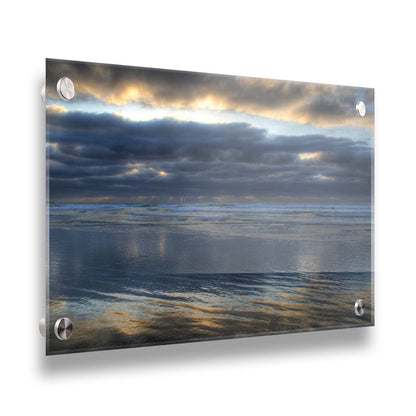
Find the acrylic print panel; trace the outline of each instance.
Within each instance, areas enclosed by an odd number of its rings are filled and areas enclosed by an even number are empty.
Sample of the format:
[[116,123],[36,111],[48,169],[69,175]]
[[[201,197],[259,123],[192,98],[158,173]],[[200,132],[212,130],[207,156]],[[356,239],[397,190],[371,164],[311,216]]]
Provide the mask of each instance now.
[[[315,330],[373,325],[372,212],[374,93],[373,89],[65,61],[46,60],[46,102],[49,238],[49,271],[46,352],[52,354]],[[73,321],[72,338],[60,341],[54,333],[55,322],[64,316]],[[73,81],[75,97],[64,101],[57,92],[57,82],[64,76]],[[365,302],[365,315],[356,316],[353,305],[358,298]],[[367,105],[364,118],[357,114],[356,105],[361,100]]]

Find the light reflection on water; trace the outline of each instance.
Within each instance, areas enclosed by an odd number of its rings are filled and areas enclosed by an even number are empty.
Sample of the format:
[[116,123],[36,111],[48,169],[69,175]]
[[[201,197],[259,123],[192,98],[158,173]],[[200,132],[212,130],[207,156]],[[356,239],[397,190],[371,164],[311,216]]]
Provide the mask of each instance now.
[[[51,323],[60,316],[69,316],[73,320],[76,332],[70,341],[63,343],[51,338],[49,344],[50,352],[59,352],[111,348],[203,339],[273,333],[333,327],[347,327],[357,325],[368,325],[372,323],[371,287],[371,273],[322,273],[316,274],[275,273],[269,274],[166,275],[120,276],[114,280],[110,274],[101,276],[97,282],[89,281],[83,288],[79,288],[80,278],[70,282],[63,281],[51,293],[50,314]],[[355,316],[353,306],[356,298],[365,299],[367,313],[362,317]]]
[[[367,208],[300,208],[289,214],[281,208],[258,208],[205,206],[181,207],[167,207],[126,207],[114,209],[110,207],[97,209],[51,209],[50,234],[50,285],[48,354],[58,353],[239,336],[245,336],[314,329],[368,325],[373,322],[371,264],[371,218]],[[53,321],[67,315],[74,323],[74,335],[68,342],[58,341],[53,335]],[[354,316],[353,305],[357,298],[365,299],[366,313],[361,318]]]

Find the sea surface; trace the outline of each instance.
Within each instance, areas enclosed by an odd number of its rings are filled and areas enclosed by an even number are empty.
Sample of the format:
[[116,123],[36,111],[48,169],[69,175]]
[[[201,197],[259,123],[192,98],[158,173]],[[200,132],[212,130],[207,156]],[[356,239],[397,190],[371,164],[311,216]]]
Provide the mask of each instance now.
[[[372,206],[352,205],[313,205],[183,204],[171,205],[141,204],[137,205],[53,205],[49,207],[49,300],[47,354],[116,348],[320,329],[369,325],[373,323],[371,250]],[[53,334],[53,322],[64,315],[74,322],[74,332],[70,341],[58,341]],[[353,308],[356,298],[364,299],[366,311],[363,317],[356,317]]]

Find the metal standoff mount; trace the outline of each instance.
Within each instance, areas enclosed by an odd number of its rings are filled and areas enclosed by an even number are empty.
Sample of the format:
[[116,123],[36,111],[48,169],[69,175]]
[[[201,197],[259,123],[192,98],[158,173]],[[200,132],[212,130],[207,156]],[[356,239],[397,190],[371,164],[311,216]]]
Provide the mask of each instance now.
[[66,101],[68,101],[75,97],[75,88],[73,83],[72,80],[66,77],[61,77],[63,78],[60,78],[57,84],[57,91],[60,98]]
[[363,101],[359,101],[356,105],[356,112],[360,117],[364,117],[366,113],[366,106],[364,102]]
[[39,330],[41,334],[41,335],[45,337],[46,333],[46,322],[44,317],[40,319],[39,324]]
[[46,90],[45,85],[44,83],[41,89],[41,93],[40,93],[42,101],[44,102],[42,103],[46,103]]
[[55,334],[57,338],[64,341],[70,339],[72,335],[73,330],[73,326],[72,322],[69,318],[63,317],[65,318],[60,318],[55,322],[54,329]]
[[361,316],[364,314],[365,310],[364,303],[362,299],[357,299],[354,306],[354,311],[357,316]]

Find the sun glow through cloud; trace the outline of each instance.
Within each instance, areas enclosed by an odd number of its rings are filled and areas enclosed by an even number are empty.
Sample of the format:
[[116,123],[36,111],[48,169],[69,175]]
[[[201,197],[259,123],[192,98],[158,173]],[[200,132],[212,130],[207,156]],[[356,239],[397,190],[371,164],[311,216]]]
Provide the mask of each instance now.
[[315,152],[317,153],[301,153],[299,154],[299,158],[302,160],[306,160],[315,159],[319,158],[321,154],[320,152]]
[[51,104],[52,105],[47,105],[46,108],[49,111],[57,113],[66,113],[68,111],[65,107],[61,105]]
[[113,113],[117,115],[133,121],[147,121],[168,118],[175,119],[181,121],[189,121],[208,124],[232,122],[233,116],[216,111],[185,109],[180,109],[169,107],[145,107],[131,104],[124,107]]
[[315,178],[322,181],[332,181],[335,179],[332,177],[327,176],[320,174],[313,176]]

